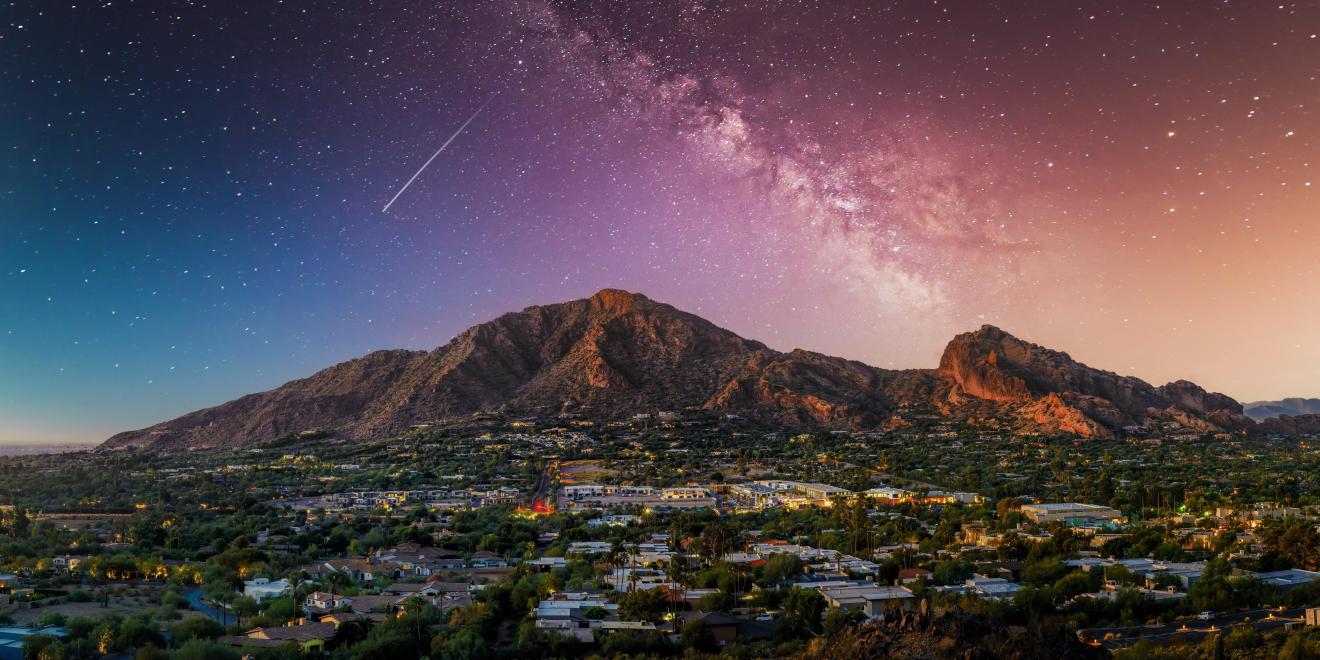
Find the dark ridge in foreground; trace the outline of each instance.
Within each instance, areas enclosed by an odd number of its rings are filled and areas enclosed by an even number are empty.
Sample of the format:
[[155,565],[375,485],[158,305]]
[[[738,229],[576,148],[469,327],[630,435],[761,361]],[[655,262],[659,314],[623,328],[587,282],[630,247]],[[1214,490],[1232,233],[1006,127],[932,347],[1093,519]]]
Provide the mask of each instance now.
[[847,629],[827,638],[814,641],[807,650],[797,656],[799,660],[830,660],[838,658],[887,658],[895,660],[959,659],[964,660],[1054,660],[1061,658],[1106,658],[1110,655],[1105,650],[1082,643],[1066,626],[1049,622],[1032,622],[1032,626],[1011,626],[988,617],[951,612],[924,614],[917,612],[892,612],[883,619]]

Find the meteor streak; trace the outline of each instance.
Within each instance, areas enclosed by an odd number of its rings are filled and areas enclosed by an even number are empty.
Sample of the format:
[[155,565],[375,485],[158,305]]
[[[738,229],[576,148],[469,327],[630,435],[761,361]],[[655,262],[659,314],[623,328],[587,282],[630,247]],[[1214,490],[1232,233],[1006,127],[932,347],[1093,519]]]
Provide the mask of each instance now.
[[382,212],[387,212],[393,203],[397,200],[431,163],[434,159],[440,155],[486,107],[494,98],[493,94],[459,127],[415,173],[396,193],[382,208]]

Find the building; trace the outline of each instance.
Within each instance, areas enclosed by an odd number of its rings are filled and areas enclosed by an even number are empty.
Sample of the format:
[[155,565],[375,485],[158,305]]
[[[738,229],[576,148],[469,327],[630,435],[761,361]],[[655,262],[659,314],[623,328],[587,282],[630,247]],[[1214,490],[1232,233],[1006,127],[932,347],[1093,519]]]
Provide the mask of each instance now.
[[304,600],[304,604],[307,608],[312,609],[326,611],[340,608],[351,605],[352,600],[345,596],[332,594],[318,591],[308,595]]
[[473,568],[501,568],[509,566],[507,561],[499,555],[490,551],[478,551],[471,556],[469,563]]
[[603,541],[579,541],[570,543],[565,554],[572,555],[587,556],[596,555],[609,554],[614,547],[611,543]]
[[894,607],[906,609],[915,598],[914,594],[905,588],[881,585],[865,582],[846,585],[822,587],[818,590],[829,606],[861,610],[865,612],[869,608],[881,616],[887,608]]
[[524,562],[525,565],[541,570],[553,570],[565,568],[567,565],[567,559],[560,557],[547,556],[534,559]]
[[836,496],[850,497],[854,494],[846,489],[828,484],[814,483],[797,483],[793,489],[803,497],[810,500],[821,501],[827,501]]
[[260,602],[271,598],[275,598],[286,594],[289,590],[290,585],[286,579],[272,581],[264,577],[244,582],[244,595]]
[[1121,523],[1126,520],[1118,510],[1105,506],[1080,503],[1043,503],[1022,505],[1021,511],[1030,520],[1037,523],[1060,522],[1071,524],[1094,522]]
[[749,620],[718,612],[705,613],[701,612],[690,612],[683,617],[687,621],[700,620],[711,634],[718,645],[722,647],[734,642],[752,642],[768,639],[772,637],[777,626],[774,622]]
[[1022,588],[1020,585],[1005,578],[989,577],[977,574],[964,583],[973,589],[981,597],[993,599],[1010,599]]
[[315,622],[298,625],[253,629],[241,636],[220,638],[221,642],[233,646],[278,646],[286,642],[294,642],[304,654],[324,652],[325,642],[333,636],[336,628],[335,624],[330,622]]
[[896,487],[886,486],[881,486],[865,490],[863,495],[885,503],[895,503],[909,501],[916,496],[914,492]]
[[1320,578],[1320,572],[1316,572],[1299,569],[1287,569],[1287,570],[1259,573],[1254,574],[1253,577],[1277,589],[1288,591],[1298,587],[1310,584]]
[[898,570],[897,579],[900,583],[905,584],[927,580],[932,575],[932,571],[922,568],[917,567],[913,568],[906,568]]
[[663,489],[661,497],[666,500],[683,500],[709,498],[710,493],[705,487],[674,487]]
[[895,610],[911,610],[916,599],[913,593],[902,587],[895,587],[883,586],[862,595],[865,601],[862,612],[870,619],[883,619],[888,612]]
[[615,514],[611,515],[606,515],[591,519],[586,522],[589,527],[615,526],[626,526],[630,524],[639,523],[641,519],[639,515],[625,514]]
[[779,501],[780,492],[760,482],[736,484],[730,487],[730,496],[741,505],[758,509],[774,505]]

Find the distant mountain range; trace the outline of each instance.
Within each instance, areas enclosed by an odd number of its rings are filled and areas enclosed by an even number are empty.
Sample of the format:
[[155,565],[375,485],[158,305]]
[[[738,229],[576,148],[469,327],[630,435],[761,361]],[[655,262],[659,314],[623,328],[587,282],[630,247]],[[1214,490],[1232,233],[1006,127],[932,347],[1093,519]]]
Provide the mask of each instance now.
[[[238,446],[266,441],[291,433],[320,429],[351,439],[383,437],[419,424],[460,417],[481,411],[547,415],[570,411],[589,417],[617,418],[640,413],[697,408],[783,425],[835,429],[897,428],[906,425],[918,412],[959,422],[1007,424],[1014,432],[1109,438],[1132,426],[1172,424],[1198,432],[1236,431],[1257,428],[1238,402],[1183,380],[1156,387],[1142,380],[1092,368],[1063,353],[1028,343],[990,325],[952,338],[936,369],[889,370],[804,350],[781,352],[718,327],[704,319],[633,293],[608,288],[590,298],[523,309],[471,328],[433,351],[386,350],[345,362],[269,391],[250,395],[143,429],[114,435],[101,448],[136,447],[162,449]],[[1319,417],[1303,421],[1301,428],[1320,427]]]
[[1260,401],[1244,404],[1244,414],[1257,421],[1261,421],[1282,416],[1294,416],[1320,414],[1320,398],[1287,398],[1277,401]]

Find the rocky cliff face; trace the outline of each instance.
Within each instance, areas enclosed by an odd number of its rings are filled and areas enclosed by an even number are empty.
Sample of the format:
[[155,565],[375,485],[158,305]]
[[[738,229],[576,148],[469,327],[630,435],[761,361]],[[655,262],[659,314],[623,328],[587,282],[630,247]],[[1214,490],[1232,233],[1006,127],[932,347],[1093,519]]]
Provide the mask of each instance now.
[[1258,428],[1264,433],[1288,436],[1320,434],[1320,414],[1305,414],[1296,416],[1282,415],[1265,419]]
[[1251,421],[1242,414],[1242,405],[1225,395],[1208,392],[1191,382],[1180,380],[1156,388],[1145,381],[1086,366],[1064,353],[1026,342],[988,324],[976,331],[958,335],[947,345],[938,370],[955,385],[954,394],[1003,402],[1027,404],[1021,409],[1035,422],[1087,437],[1105,436],[1115,429],[1151,421],[1177,421],[1201,430],[1225,429],[1233,430],[1251,427]]
[[337,365],[280,387],[109,439],[104,447],[188,448],[243,445],[310,430],[330,431],[347,438],[380,437],[402,431],[410,426],[490,410],[552,415],[566,409],[603,418],[697,406],[777,423],[845,429],[888,428],[905,423],[896,413],[912,405],[959,417],[1009,416],[1023,430],[1104,438],[1125,425],[1169,418],[1208,430],[1244,428],[1250,424],[1235,401],[1181,380],[1157,389],[1142,381],[1087,367],[1065,354],[1025,342],[991,326],[953,338],[935,370],[883,370],[855,361],[799,350],[782,353],[639,294],[607,289],[587,299],[528,308],[473,327],[434,351],[381,351]]

